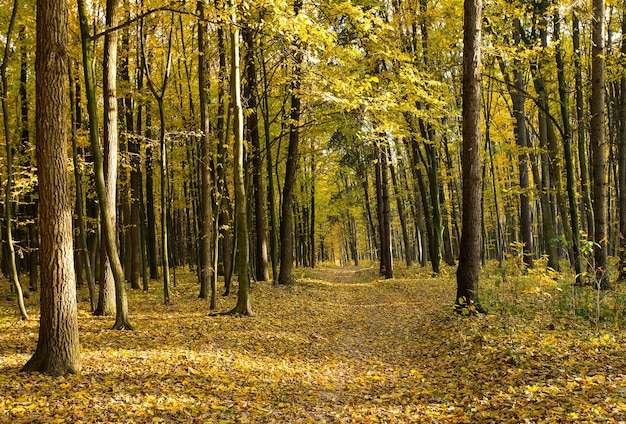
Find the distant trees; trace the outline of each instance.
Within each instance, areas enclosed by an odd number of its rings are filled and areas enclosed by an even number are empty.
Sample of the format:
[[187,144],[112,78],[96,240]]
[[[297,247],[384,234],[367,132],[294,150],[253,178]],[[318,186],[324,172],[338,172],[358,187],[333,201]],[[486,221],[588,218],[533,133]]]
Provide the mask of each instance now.
[[[472,44],[483,47],[484,81],[463,86],[463,59],[468,57],[456,36],[462,28],[461,1],[437,2],[430,0],[383,1],[355,0],[341,3],[221,1],[183,3],[101,0],[91,3],[77,0],[81,36],[68,39],[68,55],[84,69],[73,77],[76,238],[80,252],[76,275],[102,268],[99,313],[116,315],[116,328],[130,328],[125,290],[128,282],[135,289],[162,275],[165,302],[175,286],[175,267],[187,266],[197,274],[200,296],[216,304],[218,276],[223,278],[225,295],[231,293],[231,282],[293,281],[295,268],[323,263],[377,263],[382,277],[393,277],[394,260],[429,267],[435,273],[459,260],[459,276],[469,276],[459,297],[470,299],[478,251],[482,262],[517,254],[526,268],[546,264],[556,270],[568,260],[582,282],[595,262],[595,277],[608,289],[608,257],[622,253],[624,227],[626,110],[623,79],[624,15],[613,13],[599,0],[588,10],[580,3],[563,14],[561,2],[497,1],[482,5],[484,30]],[[0,153],[3,163],[16,169],[7,180],[4,215],[2,269],[8,276],[13,255],[17,271],[36,271],[37,220],[31,209],[37,200],[34,181],[26,172],[34,162],[28,152],[31,64],[27,50],[32,37],[27,9],[20,8],[14,20],[20,36],[8,37],[3,64],[3,120],[8,138],[20,133],[20,145]],[[479,122],[474,106],[480,89],[483,100],[484,136],[466,125]],[[249,298],[235,309],[243,313],[250,311]],[[239,31],[228,37],[234,17]],[[478,245],[465,246],[467,233]]]

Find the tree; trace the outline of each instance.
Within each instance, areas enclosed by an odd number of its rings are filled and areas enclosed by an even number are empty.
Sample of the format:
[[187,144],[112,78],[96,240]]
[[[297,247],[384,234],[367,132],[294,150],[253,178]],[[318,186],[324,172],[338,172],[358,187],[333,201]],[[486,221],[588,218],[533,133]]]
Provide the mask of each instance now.
[[[81,38],[84,74],[86,89],[87,105],[90,127],[89,137],[93,156],[95,185],[100,208],[103,239],[115,281],[116,309],[116,319],[113,329],[132,329],[128,315],[128,309],[124,279],[124,273],[118,253],[115,234],[115,219],[114,214],[115,208],[110,209],[104,167],[104,158],[101,149],[98,131],[98,116],[94,66],[91,45],[92,41],[85,0],[78,0],[78,7],[80,22]],[[115,75],[115,62],[111,56],[113,52],[109,52],[109,59],[104,61],[114,68],[111,72]],[[113,19],[113,16],[107,13],[107,19]],[[115,8],[115,3],[111,3],[108,7]],[[110,21],[111,26],[116,21]],[[114,10],[107,10],[112,14]],[[117,50],[110,45],[111,49]]]
[[[292,282],[293,256],[293,203],[295,182],[299,155],[299,126],[301,110],[301,98],[300,87],[301,69],[303,58],[303,53],[299,45],[295,45],[293,77],[291,84],[291,103],[289,111],[289,141],[282,201],[280,228],[280,268],[278,280],[279,284],[287,284]],[[297,15],[302,7],[302,0],[294,0],[294,13]]]
[[36,153],[38,165],[40,229],[41,239],[41,311],[38,343],[35,353],[23,367],[23,371],[38,371],[54,375],[79,372],[81,366],[76,304],[72,225],[72,208],[67,167],[66,129],[68,53],[68,38],[67,33],[68,9],[66,0],[37,0],[36,108]]
[[208,79],[208,64],[206,58],[206,25],[203,21],[205,10],[203,0],[199,0],[196,5],[200,19],[198,23],[198,76],[200,108],[201,150],[200,166],[201,182],[201,193],[200,246],[200,291],[199,298],[208,298],[209,287],[211,287],[211,310],[216,308],[216,288],[211,277],[212,273],[217,271],[211,269],[212,258],[211,251],[212,232],[213,228],[212,219],[212,209],[211,190],[212,186],[211,171],[211,156],[209,132],[210,128],[209,118]]
[[10,55],[12,34],[18,9],[18,0],[14,0],[9,26],[6,37],[6,42],[4,52],[0,66],[0,78],[1,82],[0,91],[2,102],[3,123],[5,139],[6,157],[6,164],[7,178],[4,190],[5,198],[4,210],[5,218],[5,231],[8,254],[10,279],[16,291],[20,314],[22,319],[28,319],[28,315],[24,303],[24,297],[19,279],[15,256],[16,256],[12,232],[12,209],[11,202],[13,187],[13,148],[10,138],[11,131],[9,127],[8,109],[7,104],[9,99],[7,73],[7,64]]
[[247,200],[245,184],[244,155],[244,120],[241,96],[241,79],[239,43],[240,33],[237,23],[237,9],[235,0],[230,0],[232,25],[231,30],[231,58],[232,62],[231,77],[231,96],[234,112],[235,146],[234,150],[235,158],[235,206],[236,234],[238,254],[238,301],[231,313],[241,315],[252,315],[252,311],[249,297],[250,281],[248,270],[249,242],[247,211]]
[[608,253],[608,211],[606,157],[607,149],[605,137],[605,78],[604,23],[604,0],[593,0],[593,9],[591,75],[591,132],[593,180],[593,201],[595,242],[596,246],[594,253],[596,279],[601,288],[609,288],[607,269],[608,263],[607,259]]
[[462,159],[463,185],[462,230],[459,261],[457,272],[457,288],[456,303],[458,311],[482,311],[478,302],[478,286],[481,245],[480,239],[481,233],[481,186],[480,117],[481,49],[480,50],[481,34],[482,0],[465,0],[464,4],[463,69],[463,146]]

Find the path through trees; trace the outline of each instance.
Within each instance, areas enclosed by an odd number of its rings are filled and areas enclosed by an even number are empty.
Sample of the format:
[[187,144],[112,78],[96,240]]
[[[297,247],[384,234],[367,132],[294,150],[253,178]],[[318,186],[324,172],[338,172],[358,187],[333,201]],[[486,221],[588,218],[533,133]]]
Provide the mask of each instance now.
[[[40,419],[152,422],[156,419],[190,422],[364,422],[376,420],[390,422],[517,421],[618,421],[626,419],[622,391],[626,384],[626,359],[623,354],[624,335],[620,332],[590,331],[588,325],[556,314],[552,298],[529,290],[537,284],[531,277],[519,277],[516,294],[511,283],[494,285],[494,279],[481,275],[483,293],[497,292],[486,305],[493,313],[468,320],[452,313],[455,289],[451,268],[443,267],[444,277],[431,277],[429,273],[397,268],[396,279],[379,279],[376,265],[369,268],[321,268],[313,271],[296,269],[294,284],[285,286],[254,282],[251,289],[257,305],[254,317],[207,316],[207,302],[198,298],[195,274],[178,274],[174,305],[164,305],[160,291],[131,291],[129,301],[134,303],[136,331],[112,332],[108,320],[90,315],[88,288],[79,291],[79,330],[81,335],[83,372],[55,380],[43,375],[17,372],[31,351],[37,332],[37,322],[14,320],[15,308],[0,291],[0,391],[0,422],[32,422],[35,412]],[[550,285],[540,287],[557,301],[560,292]],[[218,310],[228,310],[229,299],[218,298]]]

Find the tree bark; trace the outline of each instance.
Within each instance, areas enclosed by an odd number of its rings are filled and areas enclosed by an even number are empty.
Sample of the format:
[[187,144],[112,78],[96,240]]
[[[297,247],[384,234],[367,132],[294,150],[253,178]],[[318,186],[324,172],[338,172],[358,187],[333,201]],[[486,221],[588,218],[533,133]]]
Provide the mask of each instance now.
[[9,25],[6,36],[5,49],[0,67],[1,91],[3,121],[5,140],[6,162],[7,178],[4,189],[5,201],[4,207],[6,244],[8,248],[9,272],[10,279],[16,291],[17,295],[18,306],[22,320],[28,319],[28,315],[25,307],[23,291],[19,280],[18,271],[16,262],[12,228],[12,208],[13,174],[13,146],[11,142],[7,104],[9,99],[8,90],[8,84],[6,72],[10,53],[11,40],[18,8],[18,0],[14,0]]
[[481,244],[480,238],[481,230],[481,190],[480,113],[481,53],[480,49],[482,4],[482,0],[464,0],[464,31],[463,78],[463,141],[462,164],[463,190],[462,223],[462,231],[459,262],[457,270],[457,291],[456,300],[457,310],[461,313],[466,311],[471,314],[482,310],[478,302],[478,290]]
[[41,308],[39,337],[35,353],[23,367],[23,371],[38,371],[54,375],[78,372],[81,368],[73,258],[72,209],[67,169],[66,130],[68,43],[67,31],[68,15],[67,1],[63,0],[37,0],[36,104],[36,148],[40,202],[41,264]]
[[[280,267],[278,284],[287,284],[293,281],[292,272],[294,259],[293,232],[293,203],[295,182],[299,156],[299,128],[301,108],[300,86],[301,72],[301,67],[303,59],[303,53],[298,45],[295,45],[294,64],[291,86],[291,99],[289,129],[289,141],[282,200],[280,230]],[[302,0],[294,0],[294,13],[298,14],[302,6]]]
[[591,197],[591,191],[589,179],[589,171],[587,158],[586,127],[582,69],[582,64],[580,50],[580,24],[576,13],[573,13],[572,20],[572,34],[575,86],[576,110],[576,116],[578,124],[578,156],[580,169],[581,187],[583,202],[583,208],[585,212],[585,225],[588,237],[588,240],[594,240],[594,212]]
[[255,42],[252,28],[248,25],[244,25],[242,32],[244,42],[246,49],[245,59],[246,77],[243,96],[247,111],[246,118],[246,127],[247,137],[251,146],[253,173],[252,177],[254,190],[254,219],[256,230],[255,249],[256,281],[270,281],[265,212],[265,191],[263,179],[263,165],[258,122],[257,81],[255,59]]
[[239,29],[237,25],[237,11],[235,5],[235,0],[230,0],[232,9],[231,44],[231,59],[232,63],[231,78],[231,96],[234,112],[235,146],[234,150],[235,158],[235,199],[236,233],[238,253],[238,280],[239,284],[237,304],[230,312],[234,314],[250,316],[252,312],[249,293],[250,287],[250,281],[248,271],[249,241],[248,235],[247,202],[245,183],[244,140],[244,120],[241,93],[239,40]]
[[[579,214],[577,199],[576,179],[575,174],[575,167],[572,150],[572,140],[573,136],[571,128],[569,105],[569,92],[565,77],[565,69],[562,44],[560,42],[560,17],[558,13],[554,14],[554,34],[557,41],[556,46],[556,59],[558,79],[560,106],[561,114],[563,122],[563,137],[564,155],[566,170],[566,180],[569,208],[569,214],[571,222],[572,244],[573,261],[577,280],[579,279],[583,271],[581,251]],[[626,172],[624,172],[624,181],[626,181]],[[626,229],[626,211],[624,216]],[[626,77],[622,79],[626,84]]]
[[604,0],[593,0],[592,49],[591,84],[591,141],[593,158],[592,162],[593,168],[593,200],[595,243],[594,253],[596,281],[600,288],[606,289],[610,287],[607,271],[608,237],[608,221],[607,214],[608,207],[607,190],[606,155],[607,149],[605,137],[605,80],[604,37]]
[[211,247],[213,226],[212,221],[212,206],[211,191],[212,187],[211,168],[211,157],[209,133],[210,129],[209,116],[209,101],[208,92],[209,88],[208,71],[208,64],[206,58],[206,25],[204,21],[204,0],[196,2],[199,17],[198,28],[198,73],[201,140],[201,155],[199,163],[201,178],[201,199],[200,206],[201,210],[200,229],[200,289],[199,298],[205,298],[209,297],[209,288],[211,288],[211,295],[210,310],[216,309],[217,303],[216,287],[212,284],[211,272],[216,272],[212,267],[212,252]]
[[[84,199],[83,195],[81,167],[78,161],[77,133],[77,127],[78,123],[75,99],[70,99],[71,111],[72,132],[71,134],[73,163],[74,168],[76,206],[76,219],[78,226],[79,255],[81,255],[87,278],[87,283],[90,296],[90,300],[91,312],[95,312],[97,305],[97,295],[95,285],[95,278],[87,244],[87,233],[84,215]],[[73,88],[77,82],[70,76],[70,97],[74,94]]]

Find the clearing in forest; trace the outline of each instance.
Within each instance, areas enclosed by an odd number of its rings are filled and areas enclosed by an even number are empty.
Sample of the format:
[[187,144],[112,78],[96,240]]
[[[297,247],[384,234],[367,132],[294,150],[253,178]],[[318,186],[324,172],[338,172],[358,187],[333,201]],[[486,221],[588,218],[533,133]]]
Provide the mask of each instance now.
[[[248,422],[511,422],[616,422],[626,420],[626,352],[620,326],[570,315],[568,292],[551,279],[519,276],[514,279],[483,275],[481,290],[491,314],[467,319],[451,313],[455,287],[453,268],[435,278],[418,268],[399,270],[397,280],[378,280],[374,268],[326,268],[296,271],[296,282],[288,287],[254,282],[252,294],[254,317],[209,316],[207,301],[198,299],[194,274],[178,273],[172,306],[163,305],[158,283],[153,281],[151,292],[130,292],[131,319],[137,331],[111,331],[112,319],[90,316],[86,291],[80,290],[79,319],[83,366],[81,374],[58,378],[17,372],[35,349],[38,320],[18,321],[14,302],[6,300],[6,291],[0,300],[0,422],[199,422],[241,423]],[[234,305],[234,296],[219,300],[219,309],[224,312]],[[28,300],[30,313],[36,317],[36,295]],[[578,297],[579,308],[586,299]]]

